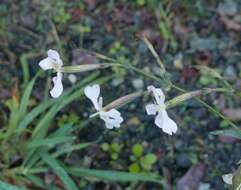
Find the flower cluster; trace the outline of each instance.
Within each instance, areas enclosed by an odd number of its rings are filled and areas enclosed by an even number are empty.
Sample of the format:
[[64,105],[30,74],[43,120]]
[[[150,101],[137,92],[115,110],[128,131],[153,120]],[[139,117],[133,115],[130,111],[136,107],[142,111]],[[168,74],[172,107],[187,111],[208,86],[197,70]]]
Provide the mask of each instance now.
[[[148,86],[148,92],[152,94],[154,98],[154,103],[146,105],[146,111],[148,115],[156,115],[155,120],[155,124],[160,128],[167,134],[171,135],[177,132],[177,126],[175,122],[169,117],[166,110],[166,106],[164,102],[165,100],[165,96],[161,89],[153,86]],[[96,113],[90,116],[91,117],[96,116],[94,115],[99,115],[102,120],[104,120],[105,124],[108,129],[119,128],[121,124],[124,120],[121,115],[119,111],[113,108],[108,110],[103,108],[103,99],[100,95],[100,86],[96,84],[91,86],[87,86],[84,90],[86,97],[90,99],[94,106],[97,111]],[[63,63],[57,51],[53,50],[48,50],[47,53],[48,57],[39,62],[39,66],[44,70],[53,69],[57,74],[53,79],[54,86],[50,92],[51,96],[55,98],[59,97],[63,92],[62,77],[62,70]]]

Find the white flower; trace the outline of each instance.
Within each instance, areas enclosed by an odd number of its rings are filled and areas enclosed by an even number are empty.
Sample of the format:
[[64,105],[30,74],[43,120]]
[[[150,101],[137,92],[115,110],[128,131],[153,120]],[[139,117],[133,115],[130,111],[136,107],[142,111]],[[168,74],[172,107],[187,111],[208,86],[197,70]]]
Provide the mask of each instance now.
[[53,89],[50,92],[50,93],[53,98],[57,98],[58,97],[62,94],[63,90],[62,79],[61,66],[62,68],[63,63],[60,57],[58,52],[50,49],[47,52],[48,57],[44,59],[39,62],[39,66],[44,70],[54,69],[57,73],[56,77],[53,77],[53,81],[54,85]]
[[[91,86],[87,86],[84,90],[85,95],[91,100],[101,119],[104,120],[106,127],[110,129],[115,128],[113,127],[119,128],[121,123],[123,122],[123,118],[121,116],[120,112],[115,109],[112,109],[108,111],[105,111],[101,108],[103,108],[103,100],[101,96],[100,98],[100,86],[98,85],[95,85]],[[96,115],[95,113],[94,115]]]
[[233,181],[233,174],[231,173],[227,174],[222,175],[222,178],[225,183],[231,185],[233,184],[232,179]]
[[177,124],[168,116],[164,102],[165,100],[165,96],[160,88],[156,88],[153,86],[148,86],[148,91],[153,93],[155,100],[155,104],[150,104],[146,105],[146,111],[148,115],[156,115],[157,112],[157,115],[155,119],[155,124],[160,128],[166,133],[170,135],[177,132]]

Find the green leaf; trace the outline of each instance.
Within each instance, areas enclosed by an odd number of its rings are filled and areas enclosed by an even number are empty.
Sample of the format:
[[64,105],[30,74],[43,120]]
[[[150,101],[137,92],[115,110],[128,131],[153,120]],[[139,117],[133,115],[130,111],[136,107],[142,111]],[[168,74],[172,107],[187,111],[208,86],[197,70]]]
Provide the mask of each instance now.
[[[84,82],[83,80],[80,86],[81,88],[72,93],[72,94],[64,96],[64,95],[57,99],[56,103],[54,105],[44,116],[39,122],[35,128],[35,129],[32,134],[32,137],[35,138],[39,138],[44,137],[48,129],[50,123],[54,118],[55,116],[59,111],[60,110],[67,105],[77,99],[83,95],[84,87],[85,84],[86,86],[86,82],[88,83],[91,78],[89,78],[89,80],[85,79]],[[94,81],[97,83],[101,83],[105,82],[111,78],[109,77],[104,77]]]
[[56,100],[52,99],[45,101],[41,103],[36,107],[33,109],[27,114],[25,116],[21,122],[20,123],[17,130],[17,133],[19,133],[25,129],[34,119],[42,113],[53,104]]
[[136,163],[132,163],[129,167],[129,171],[132,173],[136,173],[140,172],[140,166]]
[[37,168],[32,168],[30,169],[24,168],[24,170],[23,174],[27,176],[34,174],[45,173],[46,173],[50,170],[49,169],[48,167],[39,167]]
[[[113,77],[113,76],[104,77],[97,79],[99,80],[91,81],[93,80],[97,77],[99,72],[95,72],[95,73],[89,76],[77,84],[72,88],[68,90],[63,93],[60,98],[58,98],[53,106],[39,121],[32,134],[32,139],[34,140],[43,138],[46,135],[49,128],[50,124],[51,123],[58,112],[60,110],[67,105],[78,98],[83,94],[83,87],[88,84],[92,81],[92,82],[100,84],[104,83]],[[34,153],[37,151],[33,149],[26,154],[24,162],[24,165],[29,168],[31,167],[38,161],[39,157],[34,155],[39,155]]]
[[141,167],[146,171],[150,171],[152,167],[152,164],[148,163],[145,158],[144,156],[142,159],[141,157],[140,163]]
[[[48,130],[49,125],[54,118],[54,117],[58,112],[59,110],[67,105],[72,101],[78,97],[79,97],[79,91],[82,91],[82,89],[81,87],[87,83],[88,83],[94,79],[98,76],[98,72],[96,72],[78,83],[74,86],[64,92],[61,96],[61,97],[56,100],[53,101],[55,101],[51,109],[46,113],[43,116],[39,121],[36,126],[32,134],[32,138],[33,140],[40,139],[44,137]],[[39,158],[38,154],[34,154],[36,150],[30,150],[25,157],[24,163],[25,167],[29,168],[33,166],[38,160]],[[109,77],[104,77],[100,79],[97,81],[101,83],[109,79]],[[78,90],[75,92],[73,91],[76,90],[76,89]],[[66,99],[68,100],[66,103]]]
[[111,144],[111,150],[116,153],[119,153],[120,152],[122,147],[121,147],[118,143],[114,142],[112,143]]
[[64,98],[69,96],[73,91],[79,88],[84,84],[87,82],[89,82],[94,79],[99,75],[95,73],[85,79],[81,81],[69,89],[65,90],[61,97],[56,100],[57,99],[50,99],[48,100],[43,102],[36,107],[24,117],[23,121],[19,124],[18,128],[18,132],[22,131],[24,129],[38,116],[42,113],[48,108],[54,104],[56,105],[60,103]]
[[239,139],[241,139],[241,130],[232,129],[229,129],[225,130],[218,130],[210,132],[211,135],[221,135],[233,137]]
[[29,101],[32,90],[37,77],[36,77],[32,79],[30,83],[29,83],[24,91],[23,95],[22,93],[22,98],[20,103],[19,112],[19,116],[20,118],[24,116],[26,114],[27,108]]
[[55,174],[59,177],[64,184],[68,190],[78,190],[78,188],[74,182],[70,177],[66,171],[58,162],[58,161],[51,156],[45,151],[43,151],[39,154],[42,154],[40,155],[44,162],[50,166],[53,170]]
[[10,184],[0,181],[0,189],[3,190],[27,190],[25,188],[21,188],[16,186],[14,186]]
[[55,137],[42,139],[37,139],[32,141],[27,144],[27,148],[29,149],[36,148],[43,146],[53,147],[58,144],[63,143],[70,142],[74,140],[75,138],[76,137],[68,136],[59,136]]
[[154,164],[157,160],[157,158],[155,154],[150,153],[145,156],[146,162],[148,162],[150,164]]
[[73,128],[72,124],[67,124],[59,128],[51,134],[50,133],[50,137],[65,136],[69,135],[73,130]]
[[101,149],[106,152],[110,149],[108,148],[110,148],[108,143],[104,143],[102,144],[101,145]]
[[143,169],[147,170],[147,171],[151,170],[152,166],[156,161],[157,159],[155,154],[149,153],[151,154],[148,154],[141,158],[140,162]]
[[75,167],[68,170],[70,174],[77,176],[86,177],[92,177],[104,180],[111,181],[128,182],[147,181],[151,182],[160,183],[160,179],[159,176],[150,173],[148,174],[136,174],[127,172],[119,171],[103,170],[89,169],[79,168]]
[[133,154],[137,157],[141,157],[143,153],[143,147],[139,144],[135,144],[132,148],[132,150]]
[[23,86],[26,87],[30,77],[29,68],[28,59],[33,58],[39,55],[39,52],[30,52],[22,54],[20,56],[20,63],[22,68],[23,78]]
[[119,156],[119,154],[115,152],[114,151],[111,155],[112,160],[117,160]]
[[236,190],[240,190],[241,188],[241,166],[239,166],[237,170],[236,170],[234,174],[233,178],[232,182],[233,180],[233,189]]
[[45,189],[46,185],[45,184],[41,178],[34,175],[27,175],[26,177],[33,183],[37,186]]
[[60,156],[64,154],[74,152],[72,151],[83,149],[91,145],[93,143],[79,143],[81,144],[69,145],[71,146],[67,145],[66,147],[61,147],[59,150],[52,154],[55,158]]
[[19,120],[19,110],[18,112],[19,107],[19,103],[16,97],[14,96],[13,95],[12,99],[6,101],[6,105],[10,110],[10,115],[7,129],[4,135],[1,136],[1,138],[5,138],[5,141],[12,135],[14,134]]

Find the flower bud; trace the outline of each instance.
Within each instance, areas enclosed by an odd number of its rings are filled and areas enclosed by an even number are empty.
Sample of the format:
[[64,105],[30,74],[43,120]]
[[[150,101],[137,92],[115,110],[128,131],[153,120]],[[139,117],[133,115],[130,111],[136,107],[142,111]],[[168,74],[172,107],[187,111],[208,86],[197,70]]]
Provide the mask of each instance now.
[[88,71],[93,70],[105,68],[109,66],[110,65],[104,64],[83,64],[83,65],[67,66],[61,68],[61,72],[66,73],[75,73]]
[[145,93],[141,91],[139,92],[137,92],[126,95],[119,98],[115,100],[109,104],[104,107],[103,106],[103,110],[111,110],[111,109],[120,107],[128,103],[134,99],[138,97],[139,97]]

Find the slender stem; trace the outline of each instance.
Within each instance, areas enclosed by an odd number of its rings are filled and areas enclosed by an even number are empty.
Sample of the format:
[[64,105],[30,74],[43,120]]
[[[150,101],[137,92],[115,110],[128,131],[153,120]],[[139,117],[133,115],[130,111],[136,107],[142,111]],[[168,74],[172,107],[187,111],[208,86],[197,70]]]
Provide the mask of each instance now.
[[[228,118],[226,117],[221,113],[215,109],[213,108],[205,102],[199,98],[198,97],[194,97],[194,99],[200,103],[202,105],[212,112],[218,115],[218,116],[226,121],[233,127],[240,130],[240,128]],[[116,61],[116,63],[111,63],[110,65],[116,66],[120,66],[128,69],[132,69],[134,71],[147,77],[155,80],[159,82],[163,82],[159,78],[151,74],[145,72],[137,68],[130,65],[123,64],[119,63]],[[171,83],[171,87],[179,91],[180,92],[184,92],[182,93],[188,92],[180,87]],[[220,92],[225,92],[229,91],[229,90],[222,88],[217,88],[213,91]]]
[[142,34],[142,39],[149,49],[159,65],[160,66],[163,73],[163,75],[166,71],[164,64],[161,60],[153,46],[147,38],[143,35]]
[[[228,122],[230,125],[236,129],[240,130],[240,128],[228,118],[218,111],[202,100],[200,98],[194,97],[194,99],[204,106],[212,112],[216,114],[221,118]],[[187,91],[173,84],[172,87],[181,92],[187,92]],[[217,87],[216,92],[225,92],[228,90],[220,89],[222,88],[218,88]]]
[[[162,80],[157,77],[156,76],[149,73],[147,73],[142,70],[132,66],[133,65],[127,64],[122,64],[117,61],[118,60],[113,59],[101,54],[95,53],[96,56],[101,59],[113,62],[114,63],[110,63],[111,66],[119,66],[127,69],[131,69],[136,72],[154,80],[158,82],[162,82]],[[240,130],[241,129],[228,118],[218,111],[199,98],[198,97],[194,97],[195,100],[197,101],[209,110],[214,113],[218,115],[218,116],[226,121],[233,127]],[[143,41],[144,41],[153,55],[156,59],[162,69],[162,70],[166,72],[163,62],[160,59],[153,46],[152,45],[145,36],[142,36]],[[179,91],[184,93],[187,92],[186,90],[181,88],[176,85],[172,84],[171,80],[170,83],[171,87]],[[215,90],[220,92],[224,92],[229,91],[221,88],[220,88]]]

